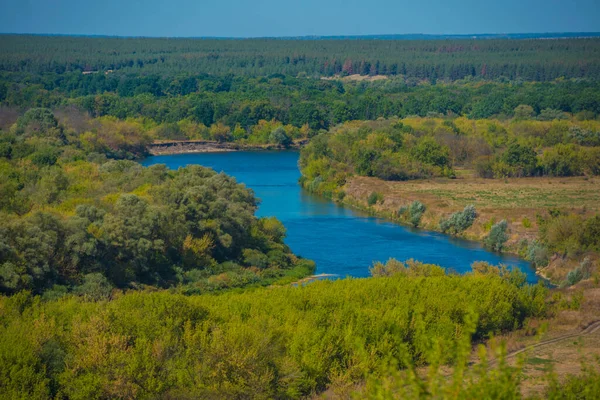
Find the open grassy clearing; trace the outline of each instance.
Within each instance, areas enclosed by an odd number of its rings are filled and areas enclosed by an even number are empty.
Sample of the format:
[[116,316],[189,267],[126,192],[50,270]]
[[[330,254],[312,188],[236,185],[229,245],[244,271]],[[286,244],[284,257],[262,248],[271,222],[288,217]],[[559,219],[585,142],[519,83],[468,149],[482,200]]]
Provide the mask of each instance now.
[[354,190],[371,189],[381,192],[384,196],[387,204],[401,203],[414,200],[419,200],[440,207],[451,209],[459,209],[469,204],[474,204],[479,210],[496,209],[507,210],[537,208],[558,208],[579,209],[583,211],[594,211],[600,209],[600,178],[575,177],[549,178],[510,178],[505,180],[476,178],[419,180],[400,182],[393,182],[363,177],[353,177],[346,188],[351,194]]
[[375,178],[356,176],[349,180],[344,189],[352,202],[362,204],[371,192],[382,193],[384,202],[373,207],[378,211],[392,213],[416,200],[421,201],[427,207],[422,226],[427,229],[436,229],[440,218],[463,208],[467,205],[474,204],[480,217],[466,233],[467,237],[478,240],[487,234],[492,221],[497,222],[505,218],[510,224],[511,240],[509,244],[516,244],[519,239],[536,237],[538,229],[535,217],[555,208],[564,209],[581,214],[592,215],[600,210],[600,178],[575,177],[563,178],[512,178],[503,180],[468,177],[456,179],[441,178],[437,179],[397,182],[385,181]]

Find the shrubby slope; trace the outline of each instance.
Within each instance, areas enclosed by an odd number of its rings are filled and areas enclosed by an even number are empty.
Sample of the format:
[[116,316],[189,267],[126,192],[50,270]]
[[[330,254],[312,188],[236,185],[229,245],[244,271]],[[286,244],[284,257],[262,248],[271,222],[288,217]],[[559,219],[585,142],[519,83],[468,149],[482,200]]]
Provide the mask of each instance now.
[[[389,277],[315,282],[303,287],[278,287],[215,295],[183,296],[165,292],[152,293],[140,292],[128,293],[108,302],[86,302],[74,296],[46,303],[25,293],[0,299],[0,391],[10,396],[82,399],[114,397],[127,398],[298,398],[322,391],[331,386],[341,388],[362,382],[394,358],[402,368],[424,365],[435,357],[441,363],[451,363],[464,355],[463,341],[478,340],[521,326],[526,318],[544,315],[546,290],[541,286],[523,285],[523,276],[496,272],[447,277],[440,267],[411,262],[405,267],[393,262],[378,269],[387,269]],[[434,356],[442,348],[442,357]]]

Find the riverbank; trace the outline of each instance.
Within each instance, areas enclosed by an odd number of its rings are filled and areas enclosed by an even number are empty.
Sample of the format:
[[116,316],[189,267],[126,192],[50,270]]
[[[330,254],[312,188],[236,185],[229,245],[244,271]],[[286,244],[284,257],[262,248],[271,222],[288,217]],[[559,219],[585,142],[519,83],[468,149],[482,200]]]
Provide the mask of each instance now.
[[287,147],[271,144],[253,144],[234,142],[220,142],[204,140],[175,140],[169,141],[162,140],[154,142],[148,146],[148,154],[155,155],[192,154],[197,153],[209,153],[239,151],[258,151],[281,150],[298,150],[307,142],[304,140],[296,141]]
[[323,273],[321,274],[311,275],[294,282],[291,284],[294,286],[302,285],[316,281],[324,279],[330,279],[338,277],[339,278],[340,276],[336,274],[327,274]]
[[[482,179],[466,176],[456,179],[438,179],[395,182],[368,177],[354,176],[348,180],[342,189],[345,196],[337,202],[404,225],[409,225],[405,217],[399,214],[399,208],[409,206],[413,201],[419,201],[427,207],[418,227],[428,230],[440,232],[440,220],[458,211],[471,204],[476,207],[478,218],[460,237],[479,242],[484,241],[493,225],[502,220],[507,220],[509,237],[503,252],[523,257],[521,244],[525,241],[531,242],[539,237],[538,217],[543,210],[560,209],[586,217],[599,213],[598,193],[600,193],[600,179],[583,177],[563,178],[518,178],[503,180]],[[537,269],[537,274],[541,277],[557,284],[587,256],[594,264],[598,263],[599,255],[592,252],[573,258],[556,255],[551,258],[548,266]],[[381,197],[376,204],[369,205],[368,198],[375,192]]]

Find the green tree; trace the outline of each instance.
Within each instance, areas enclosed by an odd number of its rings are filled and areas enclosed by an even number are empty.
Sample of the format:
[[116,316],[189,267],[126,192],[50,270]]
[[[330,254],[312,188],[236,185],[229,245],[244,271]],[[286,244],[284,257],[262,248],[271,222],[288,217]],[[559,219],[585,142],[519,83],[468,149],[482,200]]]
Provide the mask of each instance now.
[[580,175],[582,171],[582,161],[580,153],[575,145],[569,144],[559,144],[554,147],[544,152],[540,160],[540,165],[544,173],[544,174],[552,176],[567,176]]
[[528,119],[532,117],[534,113],[533,107],[532,107],[528,105],[521,104],[514,109],[514,115],[516,119]]
[[500,157],[499,161],[508,167],[496,175],[506,174],[510,176],[522,177],[525,176],[530,176],[534,175],[537,169],[537,155],[534,149],[529,146],[516,143],[512,143]]
[[288,147],[291,145],[292,141],[288,135],[283,127],[278,127],[271,132],[269,136],[269,143],[284,147]]
[[433,137],[424,137],[412,150],[412,154],[418,161],[438,167],[445,167],[449,166],[449,151],[447,147],[440,145]]

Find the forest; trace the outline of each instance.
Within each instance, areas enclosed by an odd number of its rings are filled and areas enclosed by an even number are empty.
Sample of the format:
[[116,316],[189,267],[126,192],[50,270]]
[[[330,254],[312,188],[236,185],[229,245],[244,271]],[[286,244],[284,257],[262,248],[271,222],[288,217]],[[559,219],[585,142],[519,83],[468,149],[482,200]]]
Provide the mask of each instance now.
[[[527,356],[511,364],[503,358],[509,353],[503,340],[539,341],[546,326],[569,321],[578,329],[587,314],[598,315],[593,293],[600,280],[600,210],[595,185],[600,175],[600,38],[395,40],[330,38],[320,40],[264,39],[232,40],[0,35],[0,392],[0,397],[29,399],[184,398],[307,398],[329,394],[336,398],[592,398],[600,392],[597,359],[582,367],[577,377],[545,371],[537,395],[524,392]],[[231,177],[198,165],[172,170],[163,165],[144,167],[140,163],[154,142],[182,140],[230,143],[241,148],[267,146],[300,150],[301,186],[308,191],[399,223],[482,242],[491,252],[509,252],[529,261],[556,287],[528,284],[520,271],[476,261],[464,276],[417,260],[379,260],[370,266],[371,278],[310,281],[316,263],[295,255],[285,242],[286,228],[278,219],[256,217],[259,202],[253,191]]]
[[600,74],[599,38],[538,40],[533,39],[469,40],[305,40],[258,39],[233,40],[158,38],[99,38],[16,35],[1,35],[0,46],[3,50],[0,60],[0,71],[29,72],[36,74],[76,72],[117,72],[141,74],[228,74],[252,76],[267,76],[271,74],[332,76],[338,74],[385,75],[403,75],[409,78],[455,80],[471,77],[517,79],[532,81],[549,81],[559,78],[598,78]]
[[9,294],[24,290],[49,296],[60,295],[71,291],[95,298],[108,298],[113,287],[128,288],[149,285],[156,287],[178,286],[191,293],[272,282],[287,274],[298,279],[314,270],[313,263],[296,258],[284,243],[285,227],[274,218],[257,219],[254,214],[258,204],[253,192],[226,175],[198,166],[169,171],[164,165],[147,168],[122,157],[144,154],[146,140],[125,127],[119,135],[117,120],[104,128],[121,141],[112,142],[114,151],[102,144],[102,138],[93,134],[79,135],[60,124],[52,112],[46,109],[31,109],[18,119],[11,134],[3,134],[1,140],[3,155],[0,165],[0,211],[3,217],[0,223],[0,291]]

